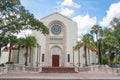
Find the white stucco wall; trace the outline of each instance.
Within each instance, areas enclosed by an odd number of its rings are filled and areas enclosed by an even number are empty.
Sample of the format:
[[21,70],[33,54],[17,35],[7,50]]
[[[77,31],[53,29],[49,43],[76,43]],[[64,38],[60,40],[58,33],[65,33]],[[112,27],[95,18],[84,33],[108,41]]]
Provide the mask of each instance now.
[[6,52],[2,52],[1,55],[0,60],[0,64],[3,63],[9,62],[8,61],[8,54],[10,53]]

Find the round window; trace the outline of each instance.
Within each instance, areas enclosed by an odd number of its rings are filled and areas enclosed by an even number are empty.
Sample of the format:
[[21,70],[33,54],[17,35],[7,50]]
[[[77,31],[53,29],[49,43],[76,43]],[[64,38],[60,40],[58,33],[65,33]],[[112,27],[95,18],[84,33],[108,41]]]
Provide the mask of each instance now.
[[53,25],[51,29],[51,32],[55,35],[57,35],[61,33],[61,26],[57,25]]

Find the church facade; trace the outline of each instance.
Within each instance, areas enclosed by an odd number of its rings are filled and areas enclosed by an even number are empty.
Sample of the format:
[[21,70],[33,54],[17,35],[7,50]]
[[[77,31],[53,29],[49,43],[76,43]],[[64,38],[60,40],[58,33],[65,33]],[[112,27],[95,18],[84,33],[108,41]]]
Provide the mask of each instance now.
[[[77,23],[73,21],[74,20],[68,18],[64,16],[59,13],[54,13],[40,19],[40,21],[44,23],[49,29],[49,34],[45,36],[46,35],[41,34],[41,32],[39,31],[33,31],[31,35],[36,37],[37,39],[37,43],[36,47],[32,48],[31,51],[31,55],[29,51],[29,59],[28,61],[29,65],[37,66],[48,67],[65,67],[78,66],[78,63],[80,63],[80,65],[84,65],[85,64],[85,60],[83,48],[80,49],[80,54],[77,54],[79,53],[72,48],[76,45],[76,43],[78,38],[77,35],[78,31],[77,27]],[[88,51],[91,53],[86,55],[89,57],[87,59],[88,65],[92,63],[96,63],[96,56],[93,51]],[[21,48],[19,58],[19,64],[24,64],[25,60],[24,53],[25,55],[25,48]],[[12,61],[16,63],[17,59],[17,50],[13,50],[12,59]]]
[[47,16],[39,20],[42,22],[49,28],[49,33],[50,31],[49,35],[44,36],[44,35],[40,33],[42,32],[34,31],[33,32],[32,36],[36,36],[36,37],[38,41],[38,43],[41,49],[41,52],[42,56],[41,54],[42,61],[39,63],[42,63],[43,66],[61,67],[64,66],[70,66],[70,63],[73,52],[73,46],[75,46],[77,39],[77,23],[72,21],[72,20],[58,13],[54,13],[52,14]]

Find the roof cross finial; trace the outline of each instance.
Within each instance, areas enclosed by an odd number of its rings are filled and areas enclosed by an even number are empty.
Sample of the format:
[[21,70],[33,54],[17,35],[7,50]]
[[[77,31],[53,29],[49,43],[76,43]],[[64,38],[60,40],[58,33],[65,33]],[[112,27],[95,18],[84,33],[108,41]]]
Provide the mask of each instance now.
[[55,10],[56,13],[58,13],[58,7],[56,7]]

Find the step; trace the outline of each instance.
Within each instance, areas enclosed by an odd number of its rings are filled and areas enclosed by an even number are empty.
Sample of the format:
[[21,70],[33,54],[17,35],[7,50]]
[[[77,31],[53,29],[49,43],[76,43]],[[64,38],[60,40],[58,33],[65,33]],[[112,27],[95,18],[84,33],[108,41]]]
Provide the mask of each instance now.
[[41,73],[76,73],[75,70],[75,68],[73,67],[42,67],[42,69]]
[[0,78],[0,80],[120,80],[120,78],[110,78],[112,79],[108,78],[88,78],[90,79],[82,78]]

